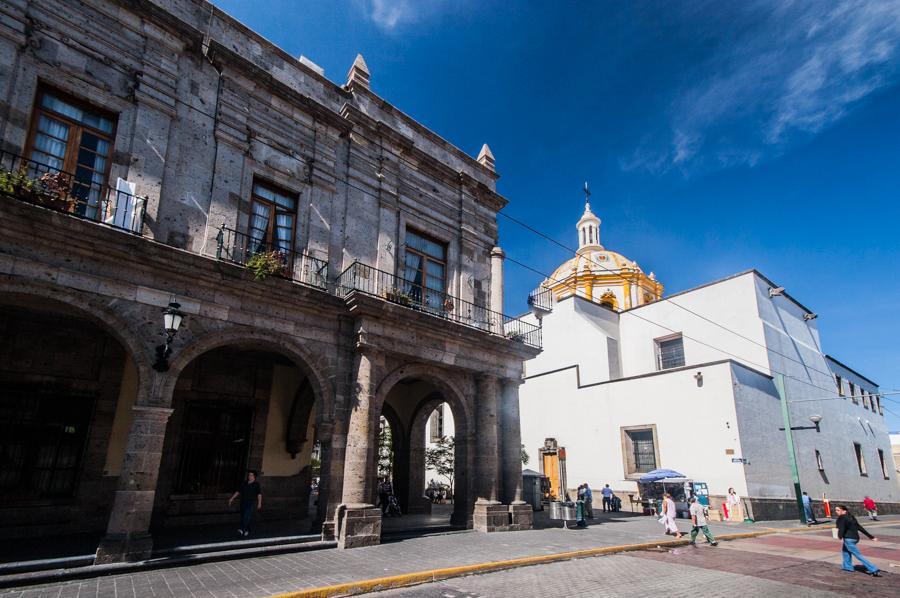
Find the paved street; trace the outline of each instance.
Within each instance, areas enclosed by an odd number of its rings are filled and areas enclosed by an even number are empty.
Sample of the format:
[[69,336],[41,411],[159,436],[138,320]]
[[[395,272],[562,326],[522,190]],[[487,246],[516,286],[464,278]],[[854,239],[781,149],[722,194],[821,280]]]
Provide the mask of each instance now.
[[[806,534],[783,534],[722,543],[718,549],[704,546],[693,549],[684,547],[585,559],[454,579],[381,594],[385,596],[492,596],[601,595],[608,590],[619,597],[661,591],[667,596],[695,595],[698,582],[713,595],[769,595],[790,587],[795,595],[825,595],[824,591],[854,595],[896,596],[900,582],[890,563],[900,563],[900,521],[885,527],[874,528],[883,539],[881,544],[864,543],[863,550],[888,572],[882,580],[840,572],[838,546],[827,530]],[[449,567],[606,546],[666,540],[654,518],[621,516],[600,520],[587,530],[546,529],[515,533],[482,534],[470,532],[424,537],[347,551],[327,550],[227,561],[1,591],[2,598],[113,596],[117,598],[150,596],[171,597],[257,597],[348,582]],[[715,534],[767,529],[765,524],[712,524]]]
[[880,543],[863,542],[863,553],[885,571],[882,578],[872,578],[861,572],[852,574],[841,571],[839,544],[828,531],[811,534],[784,534],[722,543],[717,549],[703,544],[697,547],[612,555],[528,567],[462,578],[380,593],[385,598],[486,598],[511,596],[528,597],[614,596],[618,598],[657,596],[669,598],[702,596],[706,598],[739,596],[743,598],[780,596],[829,598],[839,596],[900,597],[900,524],[889,528],[872,528]]

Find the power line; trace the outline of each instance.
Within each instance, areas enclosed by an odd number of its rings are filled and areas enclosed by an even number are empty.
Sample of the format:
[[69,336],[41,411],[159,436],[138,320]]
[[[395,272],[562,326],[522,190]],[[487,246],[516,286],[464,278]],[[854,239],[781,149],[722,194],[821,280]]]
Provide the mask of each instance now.
[[[832,392],[832,389],[820,386],[816,384],[777,370],[767,365],[760,364],[696,338],[690,336],[631,311],[627,312],[623,312],[671,332],[680,332],[682,336],[707,347],[733,357],[740,362],[750,364],[762,369],[763,371],[767,370],[826,392]],[[523,267],[541,275],[555,283],[561,283],[561,281],[555,279],[526,264],[507,256],[506,259]]]
[[[670,298],[663,298],[659,301],[666,301],[693,315],[719,327],[728,332],[798,364],[808,369],[832,378],[834,373],[822,371],[788,355],[782,353],[725,326],[676,302]],[[502,211],[497,211],[498,214],[569,252],[578,255],[576,250],[520,220]],[[705,342],[682,334],[682,335],[703,345],[764,369],[774,370],[769,366],[764,366],[743,358]],[[207,112],[193,105],[173,96],[175,102],[209,118],[215,123],[219,122],[219,115]],[[381,199],[381,189],[377,194],[346,181],[341,181],[350,188],[377,199]],[[394,156],[399,163],[403,162],[415,169],[420,166],[387,147],[388,154]],[[589,256],[583,256],[591,263],[625,281],[625,277],[602,264],[598,263]],[[377,168],[379,173],[384,165],[380,162],[376,163],[361,154],[357,154],[357,158]],[[626,311],[631,315],[672,332],[676,331],[637,314],[632,311]],[[136,72],[124,70],[114,63],[107,66],[130,77],[134,76]],[[256,136],[255,140],[265,146],[278,151],[283,150]],[[823,390],[827,389],[793,376],[782,374],[787,377]],[[64,40],[49,34],[45,28],[41,34],[65,45]],[[508,257],[511,261],[532,270],[547,279],[551,278],[534,269]],[[457,231],[437,222],[437,226],[454,235]],[[398,206],[399,210],[418,217],[422,216]],[[270,106],[270,108],[290,119],[290,115]],[[382,142],[378,147],[382,153],[386,150]],[[92,53],[96,51],[85,46],[85,51]],[[77,44],[77,40],[68,40]],[[365,136],[360,132],[361,138]]]
[[[663,297],[655,303],[667,302],[693,315],[717,326],[728,332],[798,364],[808,369],[830,377],[834,376],[833,372],[824,372],[800,360],[781,352],[731,329],[726,326],[692,310],[669,298]],[[577,256],[579,255],[576,250],[520,220],[500,211],[497,215],[501,215],[520,226]],[[628,281],[625,277],[593,259],[587,254],[580,255],[589,262],[618,277],[623,281]],[[634,313],[629,310],[622,313]],[[553,281],[564,284],[559,280]]]

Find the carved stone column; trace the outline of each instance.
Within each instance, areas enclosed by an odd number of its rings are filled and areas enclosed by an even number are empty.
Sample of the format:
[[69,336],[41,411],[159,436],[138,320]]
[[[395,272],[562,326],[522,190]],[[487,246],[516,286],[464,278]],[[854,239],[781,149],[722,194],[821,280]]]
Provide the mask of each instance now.
[[338,547],[342,549],[379,544],[381,532],[381,511],[371,503],[375,493],[375,481],[370,465],[375,458],[377,429],[376,425],[377,415],[372,412],[375,388],[375,369],[372,352],[359,350],[354,358],[353,379],[350,419],[345,456],[342,504],[338,506],[335,516]]
[[167,423],[173,409],[140,405],[133,406],[133,417],[118,485],[108,523],[106,535],[101,541],[96,552],[95,564],[143,560],[150,557],[154,545],[149,531]]
[[532,507],[523,501],[523,481],[522,476],[520,419],[519,402],[519,387],[522,380],[504,380],[502,384],[501,409],[502,451],[502,469],[503,491],[501,495],[503,501],[509,503],[510,525],[510,530],[520,530],[531,529],[533,525],[533,514]]
[[477,381],[476,413],[477,445],[475,460],[477,476],[476,481],[476,500],[473,516],[473,526],[475,530],[484,532],[503,531],[508,530],[508,509],[499,501],[500,493],[500,460],[498,407],[500,387],[498,379],[493,376],[480,376]]

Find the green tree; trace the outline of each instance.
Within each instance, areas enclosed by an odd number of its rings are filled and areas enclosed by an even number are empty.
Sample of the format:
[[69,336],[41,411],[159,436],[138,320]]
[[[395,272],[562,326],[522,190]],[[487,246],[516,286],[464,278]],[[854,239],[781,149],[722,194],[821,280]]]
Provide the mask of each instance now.
[[522,466],[527,465],[530,459],[530,457],[525,448],[524,444],[522,444],[521,447],[521,456]]
[[450,488],[449,494],[452,500],[454,483],[455,449],[455,440],[453,436],[442,436],[432,448],[426,448],[425,455],[426,468],[436,471],[438,475],[446,479]]
[[394,454],[392,438],[392,431],[387,419],[382,416],[379,423],[378,450],[378,476],[381,478],[390,478],[392,473],[394,458]]

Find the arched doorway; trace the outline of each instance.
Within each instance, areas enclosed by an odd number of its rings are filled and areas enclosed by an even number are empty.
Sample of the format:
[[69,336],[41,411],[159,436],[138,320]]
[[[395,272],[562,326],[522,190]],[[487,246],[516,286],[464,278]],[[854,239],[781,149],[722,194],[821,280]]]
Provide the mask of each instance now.
[[[23,293],[0,294],[0,444],[0,506],[5,514],[0,526],[0,538],[6,539],[55,535],[73,535],[70,543],[39,542],[33,557],[64,556],[68,545],[75,550],[94,549],[105,528],[122,463],[131,417],[131,408],[137,396],[142,372],[134,358],[141,345],[127,324],[101,308],[56,292],[58,300]],[[31,554],[26,538],[6,543],[15,552],[13,560],[27,560]],[[0,550],[0,562],[7,556]]]
[[227,500],[250,469],[257,472],[264,496],[265,524],[256,526],[258,532],[279,534],[308,531],[319,518],[315,502],[323,484],[314,479],[321,469],[321,453],[315,454],[317,428],[321,407],[317,381],[304,361],[273,344],[251,340],[214,346],[199,354],[195,349],[187,362],[177,367],[172,395],[172,414],[165,442],[155,505],[153,527],[157,529],[200,524],[233,524],[235,512],[227,507]]
[[[398,379],[388,388],[383,388],[381,416],[390,424],[394,449],[392,476],[393,489],[407,518],[404,522],[385,521],[383,529],[389,531],[396,529],[424,528],[445,525],[466,526],[471,511],[469,503],[469,439],[464,403],[454,389],[436,378],[412,375]],[[446,482],[448,493],[445,500],[434,506],[428,494],[427,459],[429,446],[434,450],[440,443],[431,441],[429,422],[436,412],[444,413],[444,422],[452,422],[452,447],[443,462],[452,472]],[[445,437],[445,452],[449,440]]]

